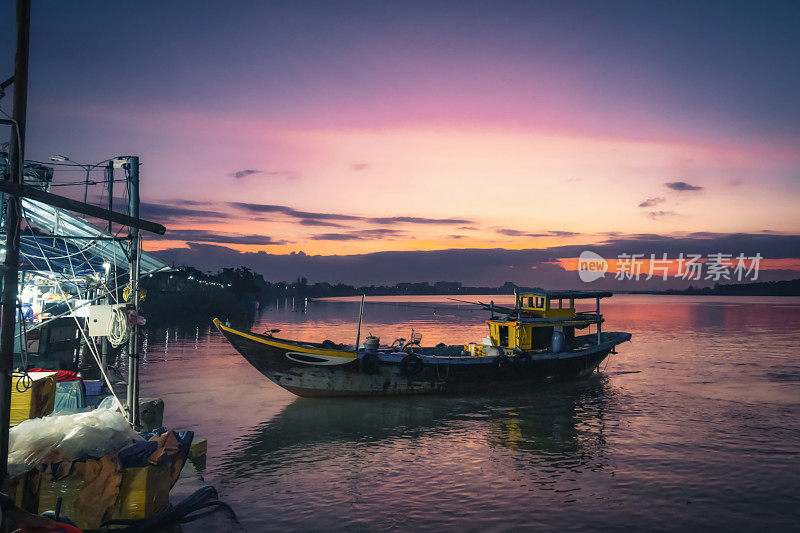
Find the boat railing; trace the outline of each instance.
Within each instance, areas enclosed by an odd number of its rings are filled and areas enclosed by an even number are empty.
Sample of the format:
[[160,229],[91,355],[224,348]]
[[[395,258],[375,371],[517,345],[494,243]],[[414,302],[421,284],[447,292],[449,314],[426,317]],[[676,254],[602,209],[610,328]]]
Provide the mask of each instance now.
[[586,321],[591,323],[595,323],[604,321],[603,315],[596,313],[578,313],[573,317],[558,317],[560,318],[553,317],[547,318],[537,317],[523,318],[519,319],[519,323],[532,324],[557,324]]

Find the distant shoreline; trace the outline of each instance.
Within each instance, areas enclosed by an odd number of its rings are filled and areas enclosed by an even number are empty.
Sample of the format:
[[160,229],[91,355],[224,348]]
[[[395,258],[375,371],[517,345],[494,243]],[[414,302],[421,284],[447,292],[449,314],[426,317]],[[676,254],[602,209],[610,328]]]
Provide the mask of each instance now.
[[[311,284],[303,277],[293,282],[269,282],[247,268],[225,269],[215,274],[205,273],[190,267],[182,268],[149,276],[141,282],[149,294],[143,305],[143,312],[148,318],[158,322],[188,321],[221,317],[238,322],[252,320],[258,310],[273,301],[365,296],[439,296],[456,298],[470,296],[510,296],[516,292],[531,289],[508,282],[498,287],[470,287],[458,282],[440,281],[436,282],[398,283],[391,286],[356,286],[337,283],[318,282]],[[588,290],[601,289],[620,294],[716,296],[800,296],[800,279],[785,281],[719,285],[713,287],[638,291],[609,289],[588,284],[583,287]]]
[[[697,288],[690,286],[685,289],[639,290],[631,290],[603,289],[619,294],[680,295],[705,296],[782,296],[787,297],[800,296],[800,279],[784,281],[762,282],[739,284],[718,284],[713,287],[705,287]],[[335,296],[358,296],[362,294],[369,296],[432,296],[511,295],[516,290],[526,290],[527,288],[508,283],[500,287],[471,287],[448,283],[449,287],[442,287],[446,282],[438,282],[439,288],[426,284],[399,284],[393,287],[352,287],[353,291],[349,294],[339,294]],[[587,285],[588,290],[595,288]],[[403,286],[405,290],[400,290],[399,286]],[[316,298],[329,297],[325,295]]]
[[677,289],[656,291],[615,291],[619,293],[639,294],[679,295],[740,296],[800,296],[800,279],[793,280],[749,283],[739,284],[718,284],[713,287],[701,288],[688,287],[687,289],[675,290]]
[[[667,290],[663,291],[633,291],[609,290],[615,295],[645,295],[668,296],[744,296],[765,297],[769,296],[786,297],[799,297],[800,294],[742,293],[718,293],[698,291],[694,292],[674,291]],[[413,297],[420,296],[513,296],[513,293],[489,292],[477,292],[475,293],[416,293],[412,294],[406,293],[396,293],[366,294],[367,297],[374,296],[388,297],[403,296]],[[309,300],[323,300],[345,298],[359,298],[363,293],[332,296],[324,296],[308,297]]]

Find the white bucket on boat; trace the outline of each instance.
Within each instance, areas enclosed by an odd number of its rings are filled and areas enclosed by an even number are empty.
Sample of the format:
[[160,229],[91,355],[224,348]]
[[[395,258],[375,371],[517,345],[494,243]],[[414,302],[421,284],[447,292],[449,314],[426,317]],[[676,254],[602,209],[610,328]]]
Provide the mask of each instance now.
[[552,335],[552,353],[559,353],[563,351],[565,347],[565,337],[563,332],[558,331],[554,331]]
[[380,338],[376,336],[367,336],[365,339],[363,344],[365,351],[373,352],[377,351],[380,343]]

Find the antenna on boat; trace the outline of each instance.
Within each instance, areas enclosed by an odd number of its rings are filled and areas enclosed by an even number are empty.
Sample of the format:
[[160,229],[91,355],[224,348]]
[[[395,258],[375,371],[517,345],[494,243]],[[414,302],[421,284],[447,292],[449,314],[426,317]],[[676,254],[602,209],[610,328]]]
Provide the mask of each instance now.
[[362,323],[364,306],[365,295],[363,293],[362,296],[360,306],[358,326],[355,348],[357,354],[360,341],[360,335]]

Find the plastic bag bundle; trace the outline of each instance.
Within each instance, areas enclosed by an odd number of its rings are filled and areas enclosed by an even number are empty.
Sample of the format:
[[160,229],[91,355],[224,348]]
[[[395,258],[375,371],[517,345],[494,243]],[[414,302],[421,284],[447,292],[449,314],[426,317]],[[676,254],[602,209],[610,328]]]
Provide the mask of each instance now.
[[122,414],[117,409],[104,409],[100,408],[92,411],[65,415],[56,415],[24,421],[10,430],[9,470],[13,475],[45,463],[64,461],[73,461],[85,456],[99,457],[116,452],[129,445],[144,440],[130,426]]

